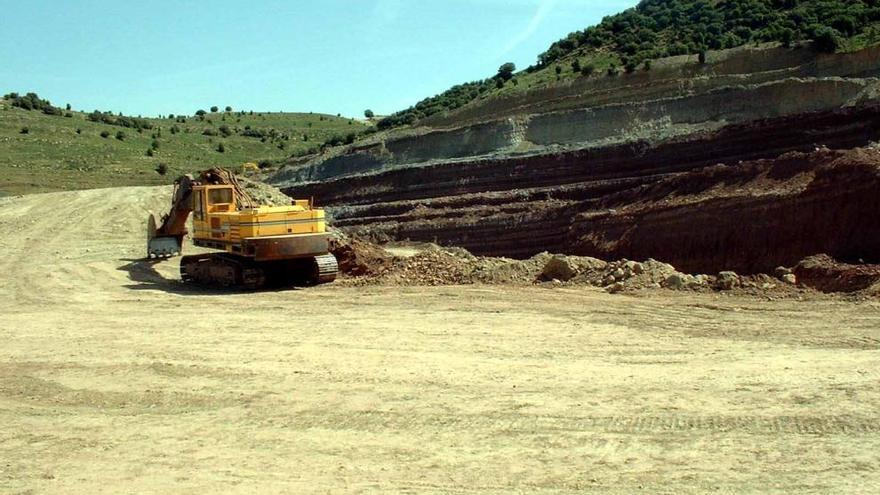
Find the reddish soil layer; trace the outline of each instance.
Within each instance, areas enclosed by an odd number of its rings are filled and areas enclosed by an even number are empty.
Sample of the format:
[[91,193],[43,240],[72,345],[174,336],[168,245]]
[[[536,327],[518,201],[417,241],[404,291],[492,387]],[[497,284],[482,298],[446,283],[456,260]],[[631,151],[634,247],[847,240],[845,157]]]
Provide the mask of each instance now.
[[837,262],[826,255],[818,255],[802,260],[794,269],[797,280],[804,285],[825,292],[851,292],[862,291],[874,287],[880,280],[880,265],[854,265]]
[[356,238],[350,238],[336,231],[331,241],[330,249],[337,259],[341,273],[351,276],[358,276],[373,275],[386,269],[391,263],[393,256],[379,246],[367,241]]
[[688,272],[711,272],[721,269],[730,269],[745,273],[768,272],[775,266],[792,266],[805,257],[818,253],[827,253],[838,259],[877,262],[880,255],[880,218],[875,214],[880,208],[880,152],[873,149],[856,149],[847,151],[820,151],[809,154],[791,153],[774,160],[765,160],[729,166],[716,166],[663,180],[656,184],[618,194],[603,200],[601,209],[583,213],[573,223],[569,238],[573,252],[640,259],[650,256],[669,262]]
[[381,239],[432,241],[466,248],[475,254],[526,258],[544,250],[609,259],[660,259],[688,272],[703,273],[732,270],[744,273],[770,272],[778,265],[792,266],[805,257],[822,252],[843,260],[880,261],[880,167],[880,152],[869,148],[846,151],[813,151],[822,144],[835,149],[862,146],[880,137],[880,108],[866,107],[732,126],[711,135],[649,147],[646,143],[527,157],[435,164],[288,187],[284,192],[297,197],[315,197],[318,202],[332,207],[336,227]]

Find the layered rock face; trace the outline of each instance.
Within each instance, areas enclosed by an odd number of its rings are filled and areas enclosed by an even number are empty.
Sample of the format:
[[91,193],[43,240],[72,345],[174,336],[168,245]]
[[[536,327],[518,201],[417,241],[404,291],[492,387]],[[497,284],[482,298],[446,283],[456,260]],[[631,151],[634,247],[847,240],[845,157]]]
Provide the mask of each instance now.
[[454,112],[427,118],[419,128],[386,134],[330,154],[289,165],[272,179],[277,184],[317,181],[438,161],[454,161],[481,156],[513,156],[524,153],[549,153],[572,149],[593,148],[637,141],[657,142],[717,130],[734,124],[863,105],[880,101],[880,46],[854,53],[830,55],[815,54],[808,49],[744,48],[711,53],[709,64],[700,65],[694,57],[675,57],[657,62],[651,71],[613,77],[597,76],[493,99],[479,100]]
[[[728,269],[750,273],[796,264],[803,257],[823,252],[846,260],[880,260],[880,224],[876,218],[880,199],[880,153],[866,145],[880,139],[880,107],[877,103],[880,51],[816,58],[807,49],[756,51],[752,63],[739,52],[728,54],[706,70],[690,66],[666,69],[616,84],[604,80],[589,92],[556,88],[556,99],[543,95],[544,112],[524,114],[538,109],[537,95],[526,95],[517,102],[494,101],[463,108],[459,120],[473,123],[450,129],[420,131],[351,149],[346,153],[287,168],[274,179],[291,196],[312,197],[330,209],[337,227],[380,239],[419,240],[464,247],[477,254],[526,258],[544,250],[603,258],[660,259],[687,271],[710,273]],[[673,84],[674,76],[699,71],[698,75]],[[476,122],[491,104],[488,114],[501,119]],[[436,117],[434,125],[447,125],[449,117]],[[761,70],[739,74],[758,65]]]
[[791,152],[776,159],[715,166],[665,179],[650,185],[604,197],[597,209],[578,213],[568,233],[570,251],[602,257],[623,257],[634,259],[653,257],[675,264],[682,270],[699,273],[729,269],[744,273],[770,273],[776,266],[792,266],[805,257],[824,252],[836,259],[880,263],[880,217],[874,214],[880,207],[880,149],[859,148],[845,151],[823,150],[807,154]]

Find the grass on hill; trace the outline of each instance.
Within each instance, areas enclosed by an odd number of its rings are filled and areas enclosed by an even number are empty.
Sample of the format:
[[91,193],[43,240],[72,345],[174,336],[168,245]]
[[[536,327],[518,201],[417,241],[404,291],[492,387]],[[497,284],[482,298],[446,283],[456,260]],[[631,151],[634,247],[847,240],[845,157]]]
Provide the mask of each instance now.
[[[202,118],[191,116],[160,119],[156,118],[138,119],[149,125],[151,129],[138,129],[88,120],[88,113],[64,111],[58,116],[16,107],[8,99],[0,101],[0,194],[11,194],[132,185],[168,184],[181,174],[216,166],[239,168],[247,162],[268,164],[315,148],[334,137],[363,132],[368,128],[363,122],[328,115],[303,113],[233,112],[208,113]],[[163,176],[156,171],[163,163],[167,171]]]

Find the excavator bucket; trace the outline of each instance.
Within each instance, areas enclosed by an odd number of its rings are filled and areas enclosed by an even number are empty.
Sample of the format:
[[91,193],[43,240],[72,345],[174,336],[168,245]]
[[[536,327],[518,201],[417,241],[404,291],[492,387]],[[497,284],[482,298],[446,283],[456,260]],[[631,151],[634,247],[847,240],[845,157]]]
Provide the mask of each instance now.
[[147,224],[147,250],[148,258],[163,258],[181,254],[182,250],[182,236],[157,236],[157,224],[155,214],[150,211]]

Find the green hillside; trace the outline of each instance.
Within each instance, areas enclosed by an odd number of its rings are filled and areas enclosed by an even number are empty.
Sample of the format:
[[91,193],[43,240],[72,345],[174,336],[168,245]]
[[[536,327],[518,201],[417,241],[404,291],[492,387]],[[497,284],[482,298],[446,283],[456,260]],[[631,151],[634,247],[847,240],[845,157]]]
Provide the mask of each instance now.
[[598,25],[569,35],[553,44],[538,57],[538,63],[518,73],[512,70],[512,64],[504,64],[493,77],[455,86],[436,96],[424,99],[412,107],[389,116],[379,122],[379,128],[384,129],[412,124],[425,117],[457,109],[475,100],[552,84],[569,79],[599,74],[615,77],[625,72],[651,69],[651,61],[668,56],[704,53],[709,50],[739,47],[751,43],[775,42],[788,45],[810,41],[815,49],[828,52],[857,49],[880,42],[880,2],[876,0],[643,0],[636,7],[606,18]]
[[[246,162],[261,163],[266,167],[273,161],[314,150],[327,141],[343,141],[370,129],[363,122],[322,114],[251,112],[210,112],[205,115],[167,118],[134,118],[102,113],[88,113],[64,110],[42,100],[11,94],[0,100],[0,195],[126,185],[168,184],[181,173],[196,171],[212,166],[239,167]],[[156,169],[165,169],[162,176]]]

